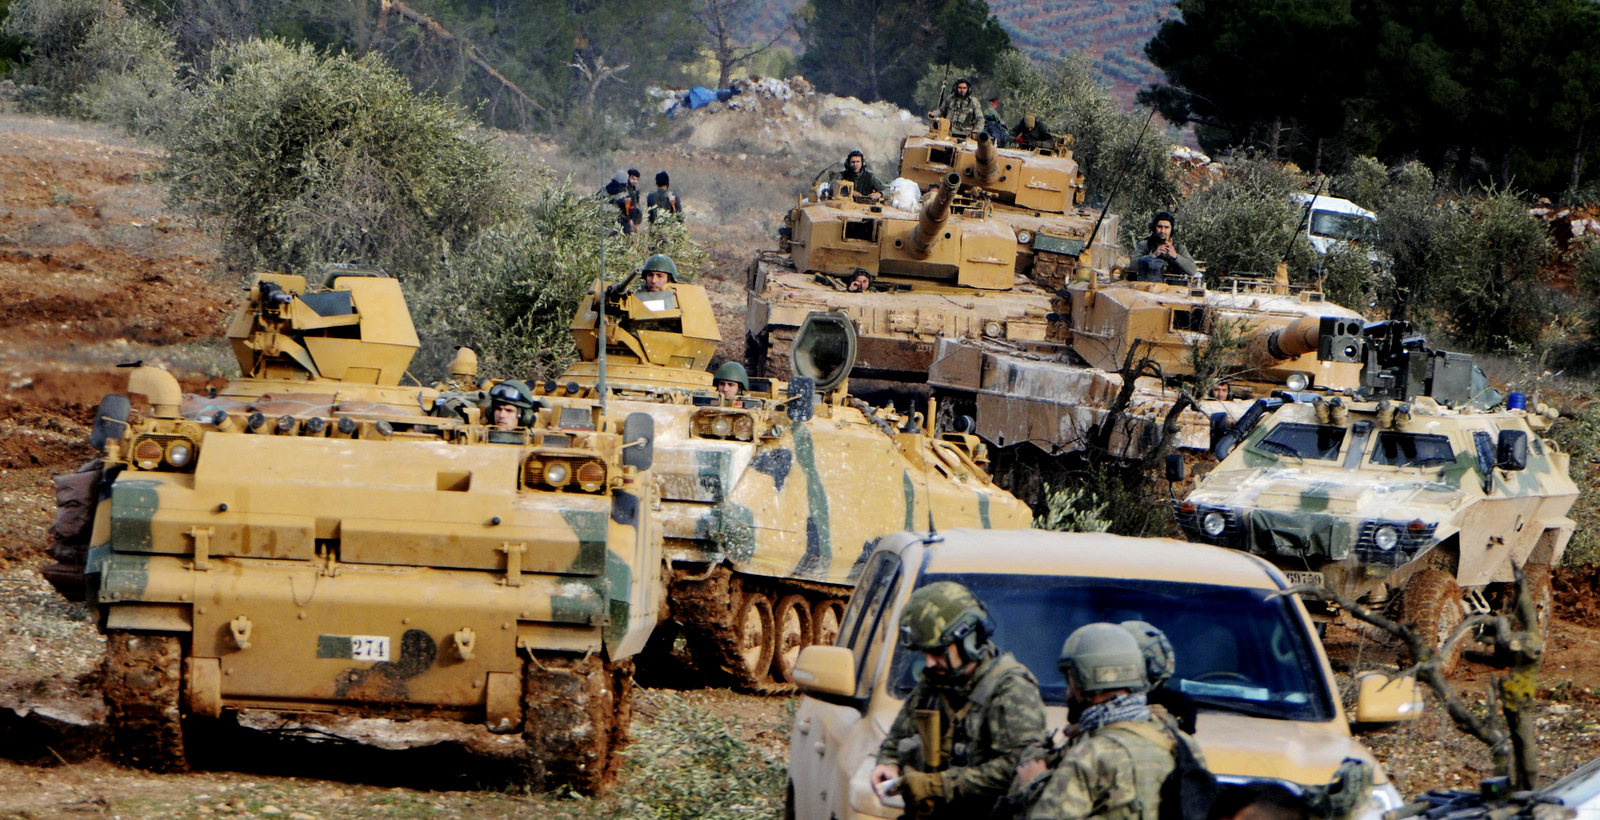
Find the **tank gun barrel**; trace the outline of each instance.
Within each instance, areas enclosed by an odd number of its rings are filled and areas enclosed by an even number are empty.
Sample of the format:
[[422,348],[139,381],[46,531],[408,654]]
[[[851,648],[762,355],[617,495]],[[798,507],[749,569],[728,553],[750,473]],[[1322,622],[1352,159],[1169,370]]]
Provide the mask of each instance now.
[[918,257],[925,257],[930,254],[934,245],[938,240],[949,215],[951,203],[960,186],[960,176],[953,172],[946,175],[943,181],[934,190],[934,196],[926,204],[919,215],[917,224],[911,235],[911,249]]
[[1305,316],[1279,328],[1255,330],[1249,343],[1249,359],[1254,367],[1268,367],[1315,351],[1321,361],[1356,363],[1361,362],[1365,343],[1362,336],[1363,326],[1359,320],[1331,317]]
[[999,181],[1001,166],[998,156],[997,147],[987,133],[979,132],[976,138],[977,146],[974,169],[976,177],[976,183],[980,186],[990,186]]

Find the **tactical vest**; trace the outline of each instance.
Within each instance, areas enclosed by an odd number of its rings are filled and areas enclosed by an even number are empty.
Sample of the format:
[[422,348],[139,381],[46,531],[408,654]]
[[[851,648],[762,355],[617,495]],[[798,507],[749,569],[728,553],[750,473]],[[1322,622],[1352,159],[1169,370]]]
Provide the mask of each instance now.
[[941,771],[948,768],[969,766],[984,762],[993,756],[981,753],[994,747],[986,725],[987,705],[1001,684],[1011,678],[1019,676],[1031,686],[1037,685],[1028,669],[1007,652],[993,659],[981,673],[962,707],[954,710],[945,698],[932,688],[928,689],[928,696],[917,706],[933,706],[940,714],[941,722],[939,765],[932,767],[928,765],[928,756],[924,753],[922,737],[914,735],[902,743],[901,758],[903,764],[920,771]]
[[1096,733],[1094,737],[1103,738],[1121,748],[1131,760],[1135,780],[1133,802],[1106,806],[1104,811],[1096,815],[1097,820],[1159,820],[1162,785],[1174,768],[1173,743],[1178,741],[1156,723],[1147,721],[1126,721],[1113,724]]

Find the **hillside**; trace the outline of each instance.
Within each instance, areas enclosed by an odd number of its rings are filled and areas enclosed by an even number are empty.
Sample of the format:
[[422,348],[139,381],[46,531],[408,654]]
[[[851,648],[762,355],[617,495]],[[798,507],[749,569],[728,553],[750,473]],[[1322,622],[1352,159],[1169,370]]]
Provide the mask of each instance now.
[[[1139,88],[1161,79],[1160,73],[1144,55],[1144,46],[1164,20],[1177,16],[1174,0],[989,0],[990,9],[1013,39],[1014,46],[1038,59],[1057,59],[1078,51],[1090,55],[1097,73],[1111,86],[1116,97],[1130,106]],[[803,0],[778,0],[752,7],[745,22],[755,33],[754,39],[764,41],[774,35]]]

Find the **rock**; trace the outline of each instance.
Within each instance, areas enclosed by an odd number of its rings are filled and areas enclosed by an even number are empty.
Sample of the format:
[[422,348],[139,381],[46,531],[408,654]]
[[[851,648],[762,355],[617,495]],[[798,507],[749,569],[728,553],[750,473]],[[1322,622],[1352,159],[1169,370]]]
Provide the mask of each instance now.
[[266,817],[273,817],[280,816],[284,813],[282,809],[270,804],[269,804],[262,807],[258,812],[259,815]]

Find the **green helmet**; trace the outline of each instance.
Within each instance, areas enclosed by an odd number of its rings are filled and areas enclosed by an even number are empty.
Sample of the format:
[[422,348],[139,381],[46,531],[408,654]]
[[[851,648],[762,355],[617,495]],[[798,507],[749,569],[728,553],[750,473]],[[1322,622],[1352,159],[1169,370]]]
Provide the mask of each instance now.
[[677,282],[678,269],[672,258],[665,254],[655,254],[647,259],[642,269],[644,272],[657,271],[668,273],[669,281]]
[[745,369],[740,362],[728,361],[721,365],[714,373],[714,382],[729,381],[738,383],[742,390],[749,391],[749,384],[747,374]]
[[1149,690],[1145,657],[1133,635],[1119,625],[1101,622],[1085,625],[1072,632],[1062,646],[1058,666],[1079,692],[1087,693],[1123,689],[1139,692]]
[[975,659],[993,632],[994,625],[983,605],[970,590],[958,583],[945,581],[931,584],[914,591],[900,615],[901,642],[916,651],[933,652],[951,645],[958,645],[964,658],[970,660]]
[[1130,620],[1118,624],[1134,637],[1144,657],[1146,676],[1151,689],[1158,687],[1168,679],[1175,671],[1175,655],[1171,643],[1161,630],[1144,621]]
[[518,407],[518,426],[525,427],[533,426],[538,403],[532,396],[532,391],[526,383],[520,380],[505,380],[495,385],[489,391],[491,413],[495,406],[503,404]]

